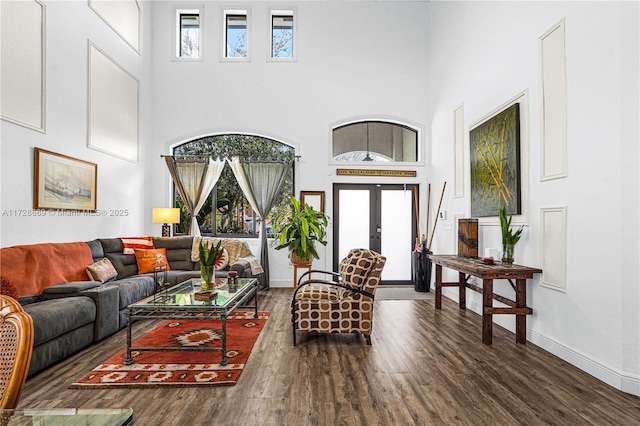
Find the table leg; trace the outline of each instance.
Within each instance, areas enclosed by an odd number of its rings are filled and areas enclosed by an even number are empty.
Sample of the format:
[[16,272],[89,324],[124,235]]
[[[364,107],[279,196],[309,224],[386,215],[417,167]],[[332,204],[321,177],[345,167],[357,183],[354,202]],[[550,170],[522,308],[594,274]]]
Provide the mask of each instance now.
[[254,318],[258,318],[258,284],[256,283],[255,295],[254,296],[255,303]]
[[435,309],[441,309],[442,295],[442,266],[437,263],[435,273]]
[[223,314],[222,316],[221,314],[222,332],[222,359],[220,363],[220,365],[225,366],[228,364],[227,351],[227,337],[226,324],[227,316]]
[[[527,316],[524,314],[516,314],[516,343],[526,344],[526,320]],[[526,279],[516,279],[516,308],[526,308]]]
[[131,365],[133,362],[131,354],[131,337],[132,321],[133,323],[130,313],[129,315],[129,319],[127,327],[127,344],[126,359],[124,363],[126,365]]
[[487,312],[493,305],[493,279],[483,279],[483,309],[482,316],[483,320],[482,335],[482,339],[483,343],[488,345],[492,344],[492,331],[493,321],[492,319],[493,315]]
[[462,309],[466,309],[466,276],[463,272],[459,272],[459,278],[458,282],[459,290],[459,308]]

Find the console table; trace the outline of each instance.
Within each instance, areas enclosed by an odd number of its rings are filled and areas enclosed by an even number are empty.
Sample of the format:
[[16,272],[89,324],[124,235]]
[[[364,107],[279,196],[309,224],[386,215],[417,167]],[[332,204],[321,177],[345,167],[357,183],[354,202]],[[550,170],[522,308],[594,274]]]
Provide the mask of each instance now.
[[[484,264],[479,258],[469,258],[452,255],[430,255],[429,259],[436,265],[435,286],[435,309],[441,309],[442,297],[442,288],[458,286],[459,290],[459,309],[466,309],[466,289],[468,288],[483,295],[482,321],[482,342],[488,345],[492,344],[493,314],[507,314],[516,315],[516,343],[526,344],[526,315],[532,314],[533,310],[526,305],[526,282],[537,274],[542,273],[542,270],[519,265],[505,266],[498,262],[492,265]],[[515,301],[493,293],[493,280],[502,279],[508,280],[515,292]],[[458,271],[458,282],[442,282],[442,270],[443,266]],[[471,275],[482,279],[482,288],[468,282]],[[493,307],[493,300],[497,300],[509,307]]]

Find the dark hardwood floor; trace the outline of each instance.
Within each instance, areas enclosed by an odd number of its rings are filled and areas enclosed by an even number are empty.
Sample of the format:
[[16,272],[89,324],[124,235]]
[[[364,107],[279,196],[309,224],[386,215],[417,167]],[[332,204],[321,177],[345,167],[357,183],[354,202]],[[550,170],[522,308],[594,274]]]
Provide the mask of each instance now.
[[[516,425],[640,425],[640,398],[616,390],[532,344],[516,345],[512,333],[494,325],[493,346],[481,344],[481,318],[470,311],[460,311],[454,302],[444,299],[442,311],[435,311],[433,300],[376,301],[372,346],[365,346],[363,338],[352,335],[323,335],[300,333],[298,346],[292,347],[289,306],[291,289],[272,289],[261,294],[260,309],[270,311],[271,316],[256,344],[239,382],[234,386],[196,388],[116,389],[79,390],[67,388],[73,381],[125,346],[125,330],[28,379],[19,406],[25,408],[80,407],[84,408],[133,407],[135,425],[205,425],[219,423],[253,425]],[[134,339],[154,325],[144,320],[134,325]]]

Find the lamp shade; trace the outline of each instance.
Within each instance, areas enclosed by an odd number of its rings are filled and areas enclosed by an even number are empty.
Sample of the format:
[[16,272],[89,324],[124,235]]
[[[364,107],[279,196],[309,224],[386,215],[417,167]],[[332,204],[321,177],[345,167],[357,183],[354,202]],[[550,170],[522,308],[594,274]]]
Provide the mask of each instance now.
[[180,223],[180,208],[152,208],[152,223]]

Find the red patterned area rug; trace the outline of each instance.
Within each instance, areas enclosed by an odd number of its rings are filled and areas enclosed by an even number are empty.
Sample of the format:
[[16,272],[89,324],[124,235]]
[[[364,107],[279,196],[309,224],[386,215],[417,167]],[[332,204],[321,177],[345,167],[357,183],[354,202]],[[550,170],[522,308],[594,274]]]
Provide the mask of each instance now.
[[[269,312],[259,312],[259,318],[253,319],[253,312],[238,312],[229,317],[227,321],[227,356],[230,362],[225,367],[219,364],[222,356],[221,352],[185,351],[159,352],[160,351],[133,352],[133,364],[125,366],[126,349],[122,350],[72,384],[69,388],[137,388],[167,386],[189,386],[232,385],[237,382],[254,345],[269,316]],[[169,320],[160,325],[138,340],[133,343],[132,347],[221,347],[221,320]]]

